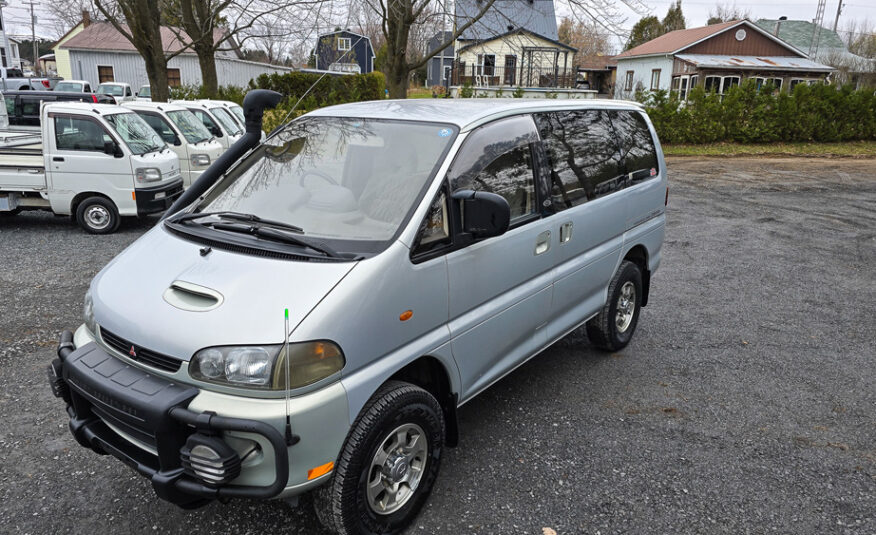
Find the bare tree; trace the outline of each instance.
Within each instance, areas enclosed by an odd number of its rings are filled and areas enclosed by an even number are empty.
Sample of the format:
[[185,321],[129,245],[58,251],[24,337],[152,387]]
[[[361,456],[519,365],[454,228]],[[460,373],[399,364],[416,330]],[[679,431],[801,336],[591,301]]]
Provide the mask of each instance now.
[[862,57],[872,59],[876,59],[876,29],[869,19],[852,19],[847,22],[843,30],[838,33],[846,44],[850,52]]
[[[72,28],[82,21],[84,12],[93,20],[101,19],[100,13],[92,0],[67,0],[62,2],[50,2],[44,3],[40,6],[49,13],[48,19],[53,21],[54,29],[56,36],[60,37],[66,33]],[[115,18],[123,20],[123,17],[119,11],[117,3],[113,0],[108,0],[103,2],[104,7],[113,13]]]
[[715,7],[715,11],[714,12],[710,10],[707,25],[709,25],[738,20],[747,19],[751,18],[751,11],[748,9],[743,10],[734,3],[730,4],[719,3]]
[[[186,49],[182,46],[176,51],[169,53],[165,51],[161,36],[161,11],[158,3],[140,0],[117,0],[111,3],[107,0],[95,0],[95,6],[105,19],[133,45],[143,58],[152,91],[152,100],[165,102],[169,97],[167,71],[168,60]],[[118,12],[113,7],[117,6]]]
[[592,21],[574,21],[568,17],[563,17],[558,29],[559,41],[578,49],[576,54],[579,58],[611,54],[612,50],[611,36],[607,30]]

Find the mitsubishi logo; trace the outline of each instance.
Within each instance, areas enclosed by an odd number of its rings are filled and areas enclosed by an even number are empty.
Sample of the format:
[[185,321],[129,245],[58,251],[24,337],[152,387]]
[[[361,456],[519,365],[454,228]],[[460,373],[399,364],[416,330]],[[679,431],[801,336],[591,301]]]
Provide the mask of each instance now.
[[137,354],[134,346],[132,345],[130,348],[129,353],[128,351],[129,355],[133,358],[136,358]]

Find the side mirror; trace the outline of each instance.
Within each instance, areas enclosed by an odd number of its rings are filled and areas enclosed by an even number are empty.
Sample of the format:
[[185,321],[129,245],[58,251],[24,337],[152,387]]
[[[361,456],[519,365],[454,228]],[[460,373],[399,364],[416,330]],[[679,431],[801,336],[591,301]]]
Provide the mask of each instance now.
[[103,151],[105,154],[112,155],[116,158],[120,158],[124,156],[124,153],[119,145],[112,141],[108,141],[104,143],[104,147]]
[[218,138],[219,138],[223,137],[223,133],[219,127],[214,125],[215,126],[212,126],[210,130],[212,135],[213,135]]
[[182,145],[182,141],[181,140],[178,136],[174,136],[173,143],[176,146],[180,146]]
[[460,211],[462,215],[462,224],[463,232],[471,236],[473,240],[479,240],[504,234],[508,229],[510,221],[510,206],[505,198],[497,194],[486,192],[478,192],[470,190],[458,190],[452,194],[452,198],[460,202]]

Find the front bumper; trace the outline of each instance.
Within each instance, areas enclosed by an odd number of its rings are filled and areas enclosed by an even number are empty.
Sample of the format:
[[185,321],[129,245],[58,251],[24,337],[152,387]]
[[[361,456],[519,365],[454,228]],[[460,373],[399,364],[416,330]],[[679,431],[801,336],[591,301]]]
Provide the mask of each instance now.
[[[196,388],[172,382],[129,365],[104,351],[92,342],[74,350],[71,333],[64,332],[58,350],[58,356],[49,367],[49,379],[54,393],[65,400],[70,421],[70,429],[79,444],[101,454],[113,455],[150,480],[157,496],[185,508],[199,507],[211,499],[239,497],[265,499],[277,496],[285,489],[289,476],[288,448],[283,437],[274,427],[256,420],[222,417],[208,411],[196,412],[187,408],[200,391]],[[214,487],[205,484],[183,469],[180,451],[191,434],[219,435],[226,432],[244,433],[260,437],[259,443],[270,445],[261,452],[266,456],[273,456],[274,482],[266,486],[232,485]],[[154,454],[122,437],[121,432],[154,450]]]
[[167,184],[151,188],[137,188],[135,192],[137,211],[138,216],[162,212],[168,209],[173,203],[183,192],[183,181],[180,179]]

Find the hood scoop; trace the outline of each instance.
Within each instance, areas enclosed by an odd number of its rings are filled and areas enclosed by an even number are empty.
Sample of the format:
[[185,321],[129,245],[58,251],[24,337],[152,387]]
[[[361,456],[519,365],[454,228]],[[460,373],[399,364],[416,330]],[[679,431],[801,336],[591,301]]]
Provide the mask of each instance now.
[[169,304],[181,310],[196,312],[203,312],[215,309],[221,305],[224,300],[223,295],[212,289],[184,281],[177,280],[173,282],[163,295],[163,299]]

